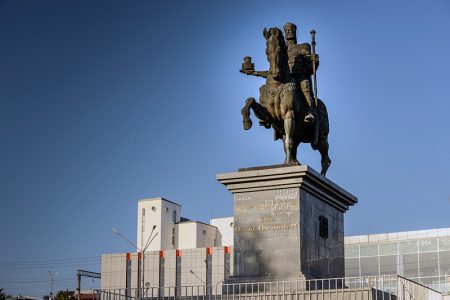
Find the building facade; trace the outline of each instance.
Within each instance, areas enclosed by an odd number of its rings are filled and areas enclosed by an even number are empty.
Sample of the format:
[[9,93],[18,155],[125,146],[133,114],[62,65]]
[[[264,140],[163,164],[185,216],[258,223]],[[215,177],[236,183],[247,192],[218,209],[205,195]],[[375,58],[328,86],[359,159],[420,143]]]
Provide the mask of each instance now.
[[134,289],[144,287],[150,288],[159,287],[190,286],[200,286],[204,285],[213,286],[219,284],[229,277],[233,270],[233,266],[232,247],[208,247],[204,248],[196,248],[180,250],[168,250],[154,251],[142,253],[129,253],[107,254],[102,255],[101,284],[101,289]]
[[355,277],[377,275],[397,274],[415,281],[440,291],[449,291],[450,277],[450,228],[445,228],[441,229],[437,229],[403,232],[345,237],[345,268],[347,277]]
[[[233,256],[234,234],[234,226],[233,217],[211,219],[210,224],[189,220],[181,217],[181,205],[163,198],[140,199],[138,206],[137,244],[141,253],[148,243],[147,250],[143,253],[103,254],[102,259],[102,268],[101,289],[110,289],[152,287],[205,285],[214,286],[229,278],[234,272]],[[450,293],[450,228],[354,236],[345,237],[345,277],[377,276],[398,274],[444,293]]]

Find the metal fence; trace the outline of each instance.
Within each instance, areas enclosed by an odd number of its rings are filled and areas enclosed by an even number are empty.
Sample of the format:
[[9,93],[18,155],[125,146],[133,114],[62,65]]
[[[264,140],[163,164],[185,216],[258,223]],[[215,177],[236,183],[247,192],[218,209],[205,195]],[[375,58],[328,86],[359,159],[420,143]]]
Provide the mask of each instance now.
[[[252,299],[316,300],[363,300],[367,299],[374,300],[410,300],[414,299],[425,300],[442,300],[442,294],[405,278],[395,275],[384,276],[355,277],[309,280],[300,280],[265,282],[229,283],[220,282],[214,285],[155,287],[151,287],[140,289],[111,289],[95,291],[97,300],[125,300],[140,299],[144,300],[163,299]],[[424,294],[427,298],[422,298]]]

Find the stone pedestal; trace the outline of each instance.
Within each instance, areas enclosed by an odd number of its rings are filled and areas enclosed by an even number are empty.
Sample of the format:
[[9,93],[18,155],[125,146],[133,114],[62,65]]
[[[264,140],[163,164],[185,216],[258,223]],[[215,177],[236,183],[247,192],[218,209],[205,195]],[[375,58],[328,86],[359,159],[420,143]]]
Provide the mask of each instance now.
[[216,178],[234,194],[234,279],[244,281],[260,281],[299,278],[304,277],[308,279],[338,277],[345,277],[344,260],[344,214],[348,207],[357,203],[357,198],[315,171],[306,165],[298,166],[286,166],[283,165],[242,169],[238,172],[218,174]]

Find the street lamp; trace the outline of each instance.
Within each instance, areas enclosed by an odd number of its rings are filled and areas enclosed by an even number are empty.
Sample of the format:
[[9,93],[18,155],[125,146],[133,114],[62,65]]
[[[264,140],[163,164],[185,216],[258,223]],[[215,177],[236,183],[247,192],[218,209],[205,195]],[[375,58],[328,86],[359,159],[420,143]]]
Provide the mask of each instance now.
[[206,286],[207,285],[205,281],[203,281],[191,268],[189,272],[193,275],[199,280]]
[[151,243],[158,234],[158,232],[156,232],[154,236],[153,233],[156,228],[156,225],[153,225],[152,230],[143,249],[141,249],[133,243],[130,241],[124,236],[115,228],[114,227],[112,228],[113,232],[130,244],[134,247],[137,251],[142,253],[142,286],[144,289],[144,285],[145,279],[144,281],[145,267],[145,253]]

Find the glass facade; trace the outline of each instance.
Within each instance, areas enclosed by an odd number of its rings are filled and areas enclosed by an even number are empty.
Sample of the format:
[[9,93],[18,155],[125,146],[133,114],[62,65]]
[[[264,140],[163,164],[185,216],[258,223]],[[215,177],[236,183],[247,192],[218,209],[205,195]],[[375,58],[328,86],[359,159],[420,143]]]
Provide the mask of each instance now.
[[360,242],[350,239],[353,237],[346,238],[345,251],[345,261],[346,277],[352,277],[397,274],[401,276],[406,277],[437,290],[448,293],[450,290],[450,235],[446,236],[441,236],[415,239],[408,237],[408,239],[398,240],[394,238],[387,238],[374,242],[370,242],[368,236],[361,236],[367,239],[367,242]]

